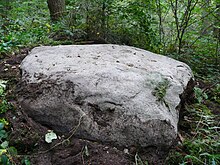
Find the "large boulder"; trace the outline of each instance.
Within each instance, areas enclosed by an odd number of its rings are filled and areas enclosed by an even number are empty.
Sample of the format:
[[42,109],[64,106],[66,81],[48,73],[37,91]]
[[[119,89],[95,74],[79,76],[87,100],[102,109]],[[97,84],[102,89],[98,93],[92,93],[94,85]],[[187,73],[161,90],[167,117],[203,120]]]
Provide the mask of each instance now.
[[132,47],[115,45],[107,44],[109,45],[80,45],[58,46],[44,46],[34,48],[21,64],[22,74],[22,82],[19,99],[22,107],[28,115],[36,121],[58,133],[67,134],[73,132],[76,137],[87,139],[124,147],[139,146],[144,147],[153,146],[166,148],[172,145],[177,136],[177,128],[179,112],[178,108],[181,102],[180,95],[184,93],[188,83],[193,77],[191,70],[186,64],[167,57]]

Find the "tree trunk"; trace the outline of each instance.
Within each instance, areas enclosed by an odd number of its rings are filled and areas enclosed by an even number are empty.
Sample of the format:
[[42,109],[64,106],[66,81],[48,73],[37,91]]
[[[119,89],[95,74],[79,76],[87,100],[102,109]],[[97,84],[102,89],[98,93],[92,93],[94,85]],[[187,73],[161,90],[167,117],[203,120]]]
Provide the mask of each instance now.
[[64,13],[65,9],[65,0],[47,0],[48,6],[50,12],[50,16],[52,21],[56,21],[60,19]]

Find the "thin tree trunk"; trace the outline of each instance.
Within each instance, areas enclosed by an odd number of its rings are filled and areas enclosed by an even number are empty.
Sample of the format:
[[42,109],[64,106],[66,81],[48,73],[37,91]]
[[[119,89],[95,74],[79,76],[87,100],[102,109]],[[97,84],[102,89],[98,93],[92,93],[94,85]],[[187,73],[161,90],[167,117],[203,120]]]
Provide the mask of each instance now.
[[209,11],[208,11],[210,7],[210,2],[211,4],[210,0],[205,0],[205,3],[203,7],[202,8],[202,27],[201,31],[202,33],[200,34],[204,35],[209,33],[208,32],[207,30],[209,29],[206,29],[207,25],[209,25],[211,23],[209,18],[208,15]]
[[[157,12],[159,19],[159,21],[158,26],[159,30],[160,44],[164,46],[163,47],[162,50],[164,51],[165,44],[164,39],[164,34],[165,36],[163,24],[162,11],[161,0],[157,0],[156,2],[157,8]],[[160,51],[161,53],[161,50],[159,50]]]
[[189,22],[191,18],[192,12],[194,9],[198,2],[198,0],[195,0],[194,4],[193,1],[194,0],[187,0],[187,7],[186,5],[185,10],[181,18],[182,19],[179,19],[178,10],[178,0],[174,0],[176,1],[174,2],[171,0],[170,3],[171,3],[172,11],[173,12],[176,26],[177,34],[176,38],[176,42],[178,47],[177,52],[179,55],[181,52],[181,50],[183,46],[183,38],[186,30],[189,24]]
[[215,21],[214,34],[214,38],[215,36],[219,41],[220,43],[220,3],[218,2],[216,2],[216,6]]
[[56,21],[60,19],[63,15],[65,10],[65,0],[47,0],[48,6],[50,12],[50,16],[52,21]]
[[101,16],[102,14],[101,19],[101,26],[102,36],[105,40],[106,34],[106,3],[107,2],[103,1],[102,5],[102,9],[101,13],[102,11]]

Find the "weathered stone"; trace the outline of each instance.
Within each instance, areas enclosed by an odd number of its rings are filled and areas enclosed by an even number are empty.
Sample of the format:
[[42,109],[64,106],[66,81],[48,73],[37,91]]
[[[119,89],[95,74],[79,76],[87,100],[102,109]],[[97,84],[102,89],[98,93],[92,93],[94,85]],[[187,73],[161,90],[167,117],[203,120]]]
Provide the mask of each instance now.
[[60,132],[66,134],[76,128],[75,136],[82,138],[109,143],[114,145],[127,147],[136,146],[146,147],[150,146],[165,147],[169,147],[175,141],[177,134],[178,117],[179,113],[177,108],[180,103],[180,96],[186,88],[188,83],[192,77],[192,73],[189,67],[183,63],[170,58],[132,47],[115,45],[74,45],[70,46],[46,46],[34,48],[28,56],[23,61],[21,65],[22,73],[22,84],[19,99],[22,107],[28,115],[38,122],[49,127],[56,132]]

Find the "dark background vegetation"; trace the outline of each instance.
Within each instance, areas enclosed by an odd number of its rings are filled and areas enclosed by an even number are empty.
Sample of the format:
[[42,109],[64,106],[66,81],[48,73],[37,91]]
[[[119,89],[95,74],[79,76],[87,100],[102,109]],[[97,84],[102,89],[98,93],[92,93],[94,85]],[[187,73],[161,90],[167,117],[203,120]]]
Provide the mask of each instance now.
[[[47,0],[0,0],[0,61],[17,55],[27,48],[43,45],[74,44],[93,44],[110,43],[134,46],[171,57],[186,63],[191,67],[194,73],[196,85],[192,99],[188,101],[183,112],[181,112],[180,131],[179,137],[180,141],[178,145],[174,147],[166,161],[166,164],[220,164],[220,128],[219,124],[220,104],[220,6],[220,0],[92,0]],[[10,150],[17,150],[5,144],[11,141],[7,138],[10,131],[6,118],[2,118],[0,124],[0,142],[3,143],[0,150],[1,162],[13,160]],[[0,110],[2,114],[11,108],[5,95],[6,91],[5,86],[6,82],[0,81]],[[10,82],[10,79],[5,78],[0,78]]]

